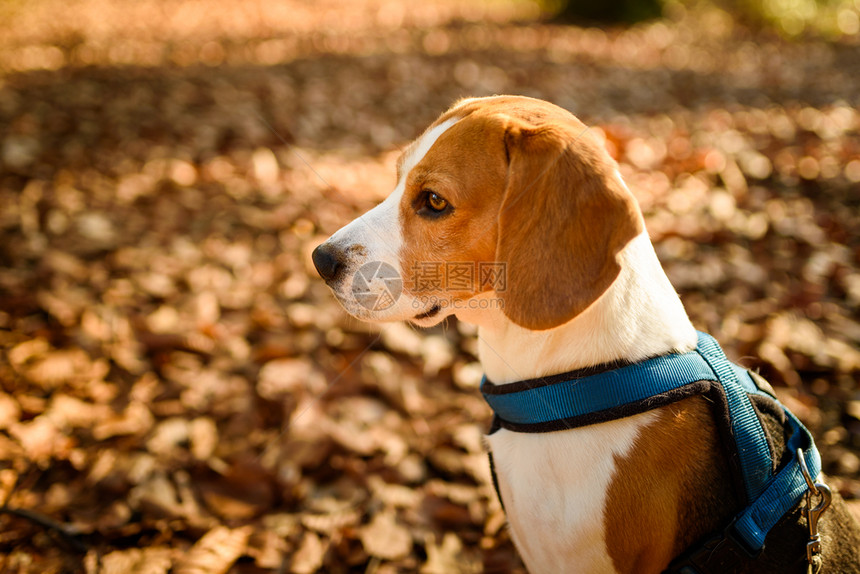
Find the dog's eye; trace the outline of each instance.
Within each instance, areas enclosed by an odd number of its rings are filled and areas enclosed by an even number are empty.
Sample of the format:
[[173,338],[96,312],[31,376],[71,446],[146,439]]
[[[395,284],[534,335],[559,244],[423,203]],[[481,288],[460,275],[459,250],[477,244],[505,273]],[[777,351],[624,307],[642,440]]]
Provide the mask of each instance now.
[[433,211],[438,212],[442,212],[447,208],[448,204],[447,200],[446,200],[436,193],[434,192],[429,192],[427,198],[426,205]]
[[427,191],[426,193],[423,207],[431,214],[438,215],[444,213],[449,207],[449,202],[437,193],[432,191]]

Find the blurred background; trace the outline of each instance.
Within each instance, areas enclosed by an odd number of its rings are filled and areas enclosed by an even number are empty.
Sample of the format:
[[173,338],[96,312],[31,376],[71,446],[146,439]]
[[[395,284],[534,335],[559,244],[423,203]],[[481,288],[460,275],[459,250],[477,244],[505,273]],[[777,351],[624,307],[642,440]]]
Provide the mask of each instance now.
[[638,0],[603,3],[511,0],[396,2],[386,0],[241,2],[222,0],[1,0],[0,16],[0,572],[245,573],[280,572],[522,572],[489,480],[481,439],[490,415],[477,390],[480,375],[473,328],[455,321],[424,332],[399,323],[376,328],[346,317],[310,266],[309,253],[324,238],[387,195],[400,149],[458,97],[510,93],[544,98],[575,112],[603,140],[642,205],[656,249],[697,327],[718,337],[732,358],[763,373],[817,437],[832,484],[858,509],[860,489],[860,28],[859,0],[725,0],[708,3]]

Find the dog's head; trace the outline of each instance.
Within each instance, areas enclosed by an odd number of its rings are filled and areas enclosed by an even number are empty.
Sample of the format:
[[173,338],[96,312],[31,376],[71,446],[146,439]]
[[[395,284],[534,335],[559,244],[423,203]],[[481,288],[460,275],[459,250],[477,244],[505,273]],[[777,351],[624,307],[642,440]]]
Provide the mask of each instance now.
[[637,202],[618,176],[616,164],[580,121],[563,109],[543,101],[522,97],[503,96],[462,100],[437,119],[399,158],[396,188],[384,202],[335,233],[312,253],[314,264],[347,311],[358,318],[373,321],[408,320],[427,327],[462,309],[497,308],[519,326],[536,330],[551,328],[571,320],[599,298],[619,275],[618,252],[644,228]]

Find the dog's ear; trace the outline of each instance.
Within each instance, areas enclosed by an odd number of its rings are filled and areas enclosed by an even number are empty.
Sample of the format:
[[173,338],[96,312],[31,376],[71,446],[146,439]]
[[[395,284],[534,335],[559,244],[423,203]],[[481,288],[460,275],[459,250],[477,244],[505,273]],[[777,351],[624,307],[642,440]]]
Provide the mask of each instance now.
[[620,268],[617,257],[621,249],[645,228],[637,202],[618,177],[614,163],[581,123],[571,118],[570,122],[533,126],[519,120],[511,120],[504,134],[509,161],[508,181],[499,214],[496,259],[505,265],[504,284],[497,284],[497,293],[504,303],[504,313],[516,324],[531,330],[543,330],[563,324],[582,312],[605,292],[619,274]]

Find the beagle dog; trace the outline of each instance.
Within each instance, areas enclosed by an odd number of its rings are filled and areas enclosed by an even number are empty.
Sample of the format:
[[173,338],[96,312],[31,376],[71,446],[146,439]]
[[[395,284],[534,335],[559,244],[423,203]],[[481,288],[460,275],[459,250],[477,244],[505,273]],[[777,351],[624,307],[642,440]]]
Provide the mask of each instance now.
[[[688,353],[697,347],[697,334],[655,254],[636,200],[621,178],[616,164],[577,118],[551,103],[525,97],[499,96],[461,100],[438,118],[398,159],[396,187],[384,202],[335,233],[312,253],[316,268],[349,314],[367,321],[409,321],[420,327],[434,326],[450,314],[478,326],[479,354],[488,385],[500,388],[521,381],[537,381],[555,374],[638,362],[670,353]],[[533,433],[497,428],[487,437],[497,485],[514,542],[531,574],[571,572],[618,573],[704,572],[694,566],[671,566],[689,547],[728,524],[743,505],[718,419],[707,396],[695,395],[659,408],[612,420],[553,432]],[[807,523],[801,502],[769,533],[764,551],[744,564],[723,567],[722,572],[806,572]],[[860,572],[860,529],[837,494],[819,523],[824,572]],[[777,466],[787,453],[778,408],[756,407]]]

